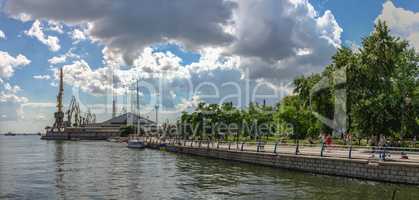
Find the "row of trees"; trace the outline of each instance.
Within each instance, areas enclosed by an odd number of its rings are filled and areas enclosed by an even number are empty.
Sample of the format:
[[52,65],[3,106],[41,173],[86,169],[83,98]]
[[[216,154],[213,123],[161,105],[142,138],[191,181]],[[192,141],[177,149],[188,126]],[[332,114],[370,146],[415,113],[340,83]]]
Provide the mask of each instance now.
[[[388,26],[383,22],[379,21],[371,35],[363,39],[362,46],[355,51],[343,46],[332,58],[332,63],[321,73],[298,77],[294,81],[295,90],[293,95],[285,97],[275,106],[251,104],[245,109],[236,108],[230,103],[225,103],[221,105],[200,103],[193,113],[183,112],[178,124],[187,126],[182,126],[181,133],[185,136],[193,135],[200,138],[207,137],[223,137],[224,130],[228,129],[236,134],[236,139],[240,136],[255,138],[261,135],[284,134],[292,132],[288,137],[295,138],[315,138],[321,133],[331,134],[335,131],[340,131],[344,134],[350,133],[359,138],[369,138],[373,141],[378,140],[380,134],[396,140],[402,140],[408,138],[414,138],[419,131],[419,55],[407,42],[391,35]],[[344,114],[347,126],[342,130],[338,130],[337,127],[319,120],[319,115],[332,120],[337,114]],[[226,128],[224,124],[235,124],[234,127]],[[254,127],[255,123],[264,127]]]
[[[250,104],[248,108],[242,110],[234,107],[232,103],[225,103],[220,105],[216,104],[208,104],[201,102],[198,105],[195,111],[191,113],[183,112],[178,124],[182,136],[194,136],[200,138],[224,138],[230,135],[234,135],[237,139],[240,136],[254,138],[261,132],[264,133],[258,135],[272,135],[274,129],[273,124],[273,115],[275,108],[270,106],[254,104]],[[255,127],[259,124],[264,124],[265,127]]]

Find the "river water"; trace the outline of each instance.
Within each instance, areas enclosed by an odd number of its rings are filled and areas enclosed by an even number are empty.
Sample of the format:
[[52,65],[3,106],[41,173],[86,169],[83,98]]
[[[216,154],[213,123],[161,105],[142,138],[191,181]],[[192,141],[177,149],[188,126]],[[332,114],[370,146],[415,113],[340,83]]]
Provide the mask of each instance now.
[[254,199],[259,198],[268,199],[391,199],[395,190],[397,199],[419,199],[419,187],[415,186],[391,184],[298,172],[227,161],[171,153],[154,150],[136,150],[128,149],[125,145],[106,142],[89,142],[85,141],[73,142],[40,141],[39,136],[0,136],[0,199],[130,199]]

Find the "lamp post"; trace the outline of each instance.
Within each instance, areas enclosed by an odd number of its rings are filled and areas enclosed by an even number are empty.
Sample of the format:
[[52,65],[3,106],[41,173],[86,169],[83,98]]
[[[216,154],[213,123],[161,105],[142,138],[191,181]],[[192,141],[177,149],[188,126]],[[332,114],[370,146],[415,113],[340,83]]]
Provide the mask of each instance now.
[[406,111],[408,111],[407,109],[411,102],[411,98],[408,96],[407,96],[403,99],[402,108],[402,114],[401,131],[401,137],[400,135],[401,140],[402,140],[406,132],[406,124],[405,120],[406,116],[404,115],[406,115]]
[[157,135],[160,135],[160,131],[159,126],[158,117],[159,101],[160,96],[159,92],[156,92],[156,105],[154,106],[155,110],[155,119],[156,127]]
[[158,112],[159,106],[157,103],[155,106],[155,110],[156,114],[155,112],[155,118],[157,130],[158,132],[159,127],[158,116]]
[[140,105],[139,88],[139,79],[137,79],[136,84],[136,109],[138,117],[137,120],[137,135],[141,135],[141,122],[140,109]]

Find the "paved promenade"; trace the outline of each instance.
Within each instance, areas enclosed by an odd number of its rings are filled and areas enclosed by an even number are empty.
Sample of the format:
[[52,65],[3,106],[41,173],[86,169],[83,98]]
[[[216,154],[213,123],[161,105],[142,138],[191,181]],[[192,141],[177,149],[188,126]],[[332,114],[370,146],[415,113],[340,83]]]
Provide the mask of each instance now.
[[[351,151],[349,146],[343,146],[333,145],[329,147],[325,147],[321,156],[321,146],[317,145],[299,145],[298,150],[298,155],[317,156],[330,157],[345,158],[371,160],[380,160],[379,155],[381,150],[375,150],[371,147],[353,147]],[[256,143],[239,143],[213,142],[209,144],[205,141],[200,142],[196,141],[193,142],[189,141],[167,141],[169,143],[182,146],[195,147],[230,150],[233,151],[246,151],[257,152],[258,148]],[[412,163],[419,164],[419,149],[410,148],[405,151],[395,148],[385,150],[386,154],[386,161]],[[271,143],[259,146],[259,152],[264,153],[290,154],[296,154],[296,145],[280,144],[277,145],[275,151],[275,144]],[[402,151],[407,157],[402,158]]]

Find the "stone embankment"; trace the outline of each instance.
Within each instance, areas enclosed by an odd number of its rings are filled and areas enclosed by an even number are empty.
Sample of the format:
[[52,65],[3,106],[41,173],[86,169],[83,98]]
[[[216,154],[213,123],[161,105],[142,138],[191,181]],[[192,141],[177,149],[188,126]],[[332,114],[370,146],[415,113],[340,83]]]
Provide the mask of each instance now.
[[390,162],[384,161],[374,161],[359,159],[354,159],[330,157],[310,156],[302,155],[280,154],[261,152],[255,152],[207,148],[201,147],[191,147],[179,145],[167,145],[166,150],[171,152],[187,154],[214,158],[249,163],[288,169],[320,174],[339,176],[396,183],[413,184],[419,185],[419,163]]

